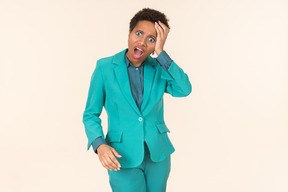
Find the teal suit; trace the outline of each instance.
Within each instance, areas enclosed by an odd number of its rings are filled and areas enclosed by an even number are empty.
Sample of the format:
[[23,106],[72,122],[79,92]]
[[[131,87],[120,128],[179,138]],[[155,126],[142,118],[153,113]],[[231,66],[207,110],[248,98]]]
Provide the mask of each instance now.
[[[85,110],[83,116],[83,121],[88,139],[88,144],[87,149],[88,151],[94,139],[100,136],[122,156],[122,158],[117,158],[122,168],[132,168],[140,165],[144,157],[144,140],[147,142],[152,162],[160,162],[175,151],[175,150],[167,134],[169,130],[165,124],[163,112],[163,93],[168,93],[175,97],[183,97],[190,94],[192,87],[188,77],[180,67],[173,61],[169,68],[168,73],[157,63],[156,59],[149,56],[144,63],[144,89],[143,102],[139,110],[132,96],[128,76],[124,55],[126,49],[112,56],[98,60],[90,82],[90,86]],[[105,137],[102,129],[100,115],[104,105],[108,118],[108,131]]]

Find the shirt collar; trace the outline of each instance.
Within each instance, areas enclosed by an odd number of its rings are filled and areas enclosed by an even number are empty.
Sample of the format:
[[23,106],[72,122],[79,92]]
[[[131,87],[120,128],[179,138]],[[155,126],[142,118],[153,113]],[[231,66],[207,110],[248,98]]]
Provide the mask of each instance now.
[[126,55],[126,52],[124,55],[127,68],[128,67],[131,65],[131,64],[128,59]]

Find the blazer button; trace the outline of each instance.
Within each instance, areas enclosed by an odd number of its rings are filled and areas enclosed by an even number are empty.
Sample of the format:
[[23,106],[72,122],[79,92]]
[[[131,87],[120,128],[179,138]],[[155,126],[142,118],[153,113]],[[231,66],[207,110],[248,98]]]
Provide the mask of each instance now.
[[140,117],[137,119],[141,122],[143,119],[144,118]]

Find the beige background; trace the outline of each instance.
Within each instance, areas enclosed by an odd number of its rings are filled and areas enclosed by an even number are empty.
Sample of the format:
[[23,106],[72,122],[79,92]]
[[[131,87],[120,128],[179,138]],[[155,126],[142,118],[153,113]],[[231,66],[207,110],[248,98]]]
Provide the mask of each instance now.
[[[165,13],[170,19],[171,30],[165,48],[169,55],[189,76],[193,88],[190,96],[183,98],[175,98],[165,94],[165,120],[171,132],[169,136],[176,149],[172,156],[172,168],[168,183],[168,192],[184,191],[195,192],[288,192],[288,119],[288,79],[287,74],[288,54],[288,2],[284,0],[226,0],[154,1],[150,0],[140,1],[91,1],[52,0],[48,1],[30,0],[0,0],[1,31],[0,70],[1,103],[0,140],[0,191],[42,192],[59,191],[110,191],[107,173],[92,150],[86,151],[87,141],[82,122],[82,116],[86,102],[90,79],[98,59],[115,54],[127,47],[129,21],[137,11],[144,7],[155,8]],[[101,117],[103,121],[103,128],[107,128],[107,117],[104,109]]]

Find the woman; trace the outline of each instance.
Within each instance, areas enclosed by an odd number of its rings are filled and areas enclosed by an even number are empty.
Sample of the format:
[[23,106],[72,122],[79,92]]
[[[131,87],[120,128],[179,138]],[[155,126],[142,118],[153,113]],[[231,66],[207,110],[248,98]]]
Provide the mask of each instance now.
[[[188,77],[184,72],[168,55],[164,50],[164,46],[170,28],[166,16],[162,13],[154,9],[144,8],[134,15],[130,22],[130,26],[128,38],[128,48],[110,57],[103,58],[98,60],[90,82],[90,86],[85,110],[83,116],[83,121],[88,139],[88,151],[91,145],[98,156],[101,163],[108,170],[110,185],[113,191],[128,192],[159,192],[166,191],[166,186],[171,166],[171,160],[170,156],[175,150],[167,134],[170,132],[165,123],[163,112],[163,97],[164,93],[168,93],[175,97],[183,97],[189,95],[192,90],[192,87]],[[105,137],[102,129],[100,115],[104,106],[108,116],[108,131]],[[156,59],[149,56],[155,52],[158,55]]]

